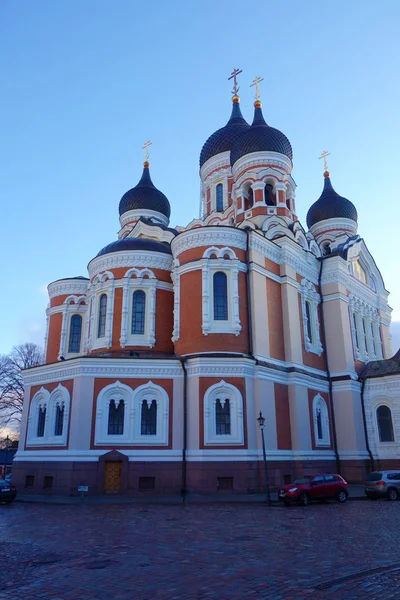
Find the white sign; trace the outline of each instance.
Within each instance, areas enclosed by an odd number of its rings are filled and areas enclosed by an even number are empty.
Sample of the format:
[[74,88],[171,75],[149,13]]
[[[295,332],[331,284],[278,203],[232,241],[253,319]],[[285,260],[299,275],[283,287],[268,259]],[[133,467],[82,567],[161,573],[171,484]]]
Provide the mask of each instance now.
[[88,486],[78,486],[78,492],[88,492]]

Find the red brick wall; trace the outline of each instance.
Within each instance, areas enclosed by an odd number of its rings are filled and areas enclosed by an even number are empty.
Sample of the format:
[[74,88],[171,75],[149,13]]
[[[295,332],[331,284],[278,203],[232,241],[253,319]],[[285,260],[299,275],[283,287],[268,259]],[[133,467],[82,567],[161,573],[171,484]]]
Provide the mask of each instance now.
[[269,333],[270,351],[270,356],[273,358],[285,361],[284,338],[281,287],[279,283],[267,278],[266,281],[267,303],[268,313]]
[[288,388],[285,384],[274,383],[274,384],[276,419],[277,431],[277,445],[279,450],[288,450],[292,449],[291,431]]
[[46,359],[46,363],[50,363],[58,361],[58,355],[60,346],[60,342],[62,322],[62,313],[57,313],[49,316],[49,328],[47,346]]

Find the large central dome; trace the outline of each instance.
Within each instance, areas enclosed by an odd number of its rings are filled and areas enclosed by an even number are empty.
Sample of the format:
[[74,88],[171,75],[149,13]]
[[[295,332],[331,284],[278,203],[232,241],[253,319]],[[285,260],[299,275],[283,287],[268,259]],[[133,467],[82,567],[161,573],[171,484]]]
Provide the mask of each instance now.
[[238,137],[240,135],[250,128],[250,126],[243,117],[240,109],[238,96],[234,96],[231,116],[226,125],[212,134],[205,143],[201,151],[200,158],[200,168],[209,159],[223,152],[231,151],[233,144]]
[[149,169],[149,163],[145,161],[142,177],[136,186],[125,193],[121,199],[119,205],[119,214],[122,215],[127,212],[134,210],[143,211],[152,211],[160,213],[169,219],[171,210],[169,201],[163,193],[155,187],[151,179]]
[[232,167],[236,161],[245,155],[256,152],[268,151],[282,154],[286,156],[292,161],[293,155],[291,144],[286,136],[279,130],[269,126],[265,121],[262,113],[261,102],[256,101],[253,123],[236,141],[233,145],[230,158]]

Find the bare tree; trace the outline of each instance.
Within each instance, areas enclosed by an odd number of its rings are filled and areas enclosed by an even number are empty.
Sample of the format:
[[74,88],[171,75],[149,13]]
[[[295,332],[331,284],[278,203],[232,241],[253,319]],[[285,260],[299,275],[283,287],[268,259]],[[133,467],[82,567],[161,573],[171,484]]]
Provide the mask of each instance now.
[[4,425],[17,427],[20,423],[24,397],[24,387],[22,377],[22,370],[43,364],[44,360],[43,350],[35,344],[31,343],[26,343],[14,347],[9,355],[0,356],[0,422]]

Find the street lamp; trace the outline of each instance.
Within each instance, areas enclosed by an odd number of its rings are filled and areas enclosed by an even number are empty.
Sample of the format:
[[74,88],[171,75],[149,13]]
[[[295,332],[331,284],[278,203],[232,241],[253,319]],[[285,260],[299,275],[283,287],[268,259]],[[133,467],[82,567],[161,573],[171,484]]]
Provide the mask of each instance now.
[[7,457],[9,448],[11,447],[13,442],[12,441],[9,437],[8,434],[7,436],[3,441],[3,445],[5,452],[4,464],[3,469],[3,478],[4,480],[6,476],[7,462]]
[[265,444],[264,431],[265,423],[265,419],[260,411],[257,421],[261,431],[263,455],[265,484],[266,501],[269,506],[271,503],[269,484],[268,471],[267,460],[266,455]]

